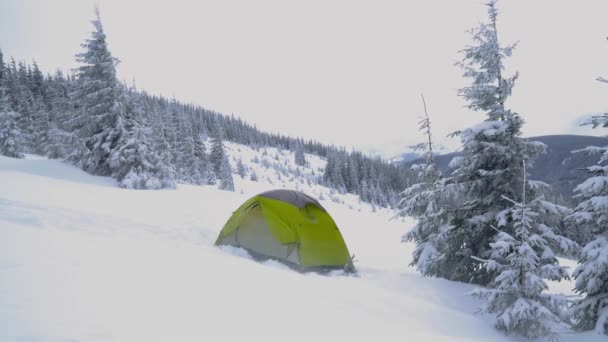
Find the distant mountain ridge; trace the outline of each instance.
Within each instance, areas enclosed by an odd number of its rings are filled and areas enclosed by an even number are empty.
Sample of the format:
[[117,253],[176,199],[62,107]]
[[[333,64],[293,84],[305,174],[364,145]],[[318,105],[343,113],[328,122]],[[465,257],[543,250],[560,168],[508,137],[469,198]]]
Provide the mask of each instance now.
[[[555,194],[560,195],[566,200],[570,199],[574,195],[573,191],[575,187],[586,179],[589,175],[582,168],[590,166],[596,163],[599,157],[595,156],[590,156],[583,153],[572,153],[572,151],[579,150],[589,146],[604,146],[608,145],[608,138],[591,136],[571,135],[549,135],[545,136],[531,137],[527,140],[534,141],[539,141],[547,145],[547,153],[539,156],[530,170],[531,178],[537,180],[545,182],[551,185]],[[461,151],[447,154],[435,156],[435,161],[438,167],[444,174],[449,174],[454,170],[449,167],[450,161],[456,156],[462,155]],[[405,165],[412,165],[422,161],[419,159],[403,163]]]
[[[419,151],[409,148],[408,149],[388,159],[392,163],[406,163],[420,159],[424,152]],[[435,143],[433,147],[434,155],[446,155],[455,150],[442,145],[435,145]]]

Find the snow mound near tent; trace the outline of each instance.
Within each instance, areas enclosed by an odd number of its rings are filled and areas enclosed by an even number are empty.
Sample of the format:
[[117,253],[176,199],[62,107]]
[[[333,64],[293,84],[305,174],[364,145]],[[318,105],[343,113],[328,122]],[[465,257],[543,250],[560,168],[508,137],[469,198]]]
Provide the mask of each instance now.
[[[334,194],[340,201],[320,200],[337,222],[351,251],[356,254],[359,277],[348,277],[335,273],[327,276],[297,273],[274,261],[256,262],[242,249],[212,246],[218,233],[229,216],[245,200],[261,190],[284,186],[279,179],[274,178],[275,184],[245,180],[237,181],[237,193],[225,192],[209,186],[203,187],[180,185],[177,190],[141,191],[119,189],[111,179],[91,176],[58,161],[37,158],[21,160],[0,157],[0,341],[54,342],[79,341],[105,342],[162,341],[236,341],[240,340],[295,341],[327,340],[426,341],[502,341],[507,339],[493,330],[483,317],[474,314],[476,302],[465,294],[472,286],[438,279],[422,278],[408,267],[412,246],[399,243],[400,237],[413,222],[387,219],[393,214],[385,210],[374,211],[351,195]],[[603,340],[599,335],[565,335],[562,341]],[[295,185],[311,192],[330,191],[303,181]],[[241,154],[253,152],[241,147]]]

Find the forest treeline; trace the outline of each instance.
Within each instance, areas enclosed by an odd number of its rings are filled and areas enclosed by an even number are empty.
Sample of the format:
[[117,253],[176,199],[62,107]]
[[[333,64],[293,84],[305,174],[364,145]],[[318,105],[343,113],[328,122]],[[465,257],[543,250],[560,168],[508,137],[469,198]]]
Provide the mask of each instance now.
[[121,187],[135,189],[150,189],[173,188],[177,182],[192,184],[217,184],[221,189],[234,190],[232,171],[222,141],[225,140],[258,148],[266,146],[290,150],[297,155],[313,154],[326,158],[328,163],[325,173],[318,175],[318,182],[339,191],[359,195],[363,201],[387,207],[397,204],[399,192],[406,187],[413,173],[404,167],[390,163],[380,158],[311,140],[265,132],[237,117],[224,115],[199,106],[151,94],[119,81],[116,70],[118,60],[110,53],[100,17],[97,11],[91,34],[82,45],[83,52],[76,56],[80,66],[69,74],[59,70],[51,74],[44,73],[36,63],[5,61],[0,51],[0,128],[0,154],[16,157],[31,153],[65,160],[94,175],[110,176],[116,179]]

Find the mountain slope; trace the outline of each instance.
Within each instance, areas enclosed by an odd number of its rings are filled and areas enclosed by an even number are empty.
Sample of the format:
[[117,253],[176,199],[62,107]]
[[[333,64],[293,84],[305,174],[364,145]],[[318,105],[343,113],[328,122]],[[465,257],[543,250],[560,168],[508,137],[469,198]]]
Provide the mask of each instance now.
[[[252,260],[241,249],[213,247],[213,243],[222,226],[235,208],[256,192],[284,184],[271,174],[263,175],[276,185],[235,178],[237,192],[224,192],[210,186],[179,185],[177,190],[143,191],[119,189],[111,178],[95,177],[55,160],[35,159],[19,160],[0,156],[0,340],[36,342],[99,341],[223,341],[254,340],[283,341],[287,335],[290,340],[473,341],[507,341],[505,337],[493,330],[483,317],[474,314],[476,302],[465,294],[472,286],[438,279],[424,279],[408,267],[412,246],[400,244],[400,236],[413,222],[387,219],[393,214],[385,209],[374,212],[368,204],[361,204],[351,195],[333,194],[339,201],[321,200],[337,222],[352,253],[356,254],[360,277],[348,277],[335,273],[327,276],[297,273],[273,261],[259,263]],[[230,145],[231,153],[244,159],[247,151],[237,145]],[[563,341],[577,341],[584,336],[593,342],[595,335],[565,335]],[[330,193],[314,185],[307,190]]]

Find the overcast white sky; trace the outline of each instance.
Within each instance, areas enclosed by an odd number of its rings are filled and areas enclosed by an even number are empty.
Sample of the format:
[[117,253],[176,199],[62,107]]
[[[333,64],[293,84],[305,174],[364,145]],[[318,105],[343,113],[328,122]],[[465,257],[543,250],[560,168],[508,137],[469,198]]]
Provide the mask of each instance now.
[[[226,114],[233,113],[265,130],[307,137],[390,156],[421,139],[416,126],[422,107],[419,93],[424,92],[438,139],[480,120],[483,115],[465,110],[455,91],[466,83],[453,63],[459,59],[458,51],[469,41],[466,32],[486,17],[482,0],[408,1],[333,1],[327,0],[283,1],[100,0],[99,4],[112,53],[122,61],[118,69],[121,80],[135,80],[140,89],[199,104]],[[521,41],[509,65],[521,73],[509,105],[528,121],[523,130],[527,136],[570,133],[587,134],[602,133],[574,127],[576,120],[583,114],[608,110],[608,86],[593,80],[600,75],[608,76],[608,1],[503,0],[499,4],[501,14],[499,21],[500,39],[505,42]],[[80,43],[88,36],[95,0],[0,0],[0,47],[7,56],[29,60],[34,58],[44,70],[75,68],[74,55],[80,51]]]

